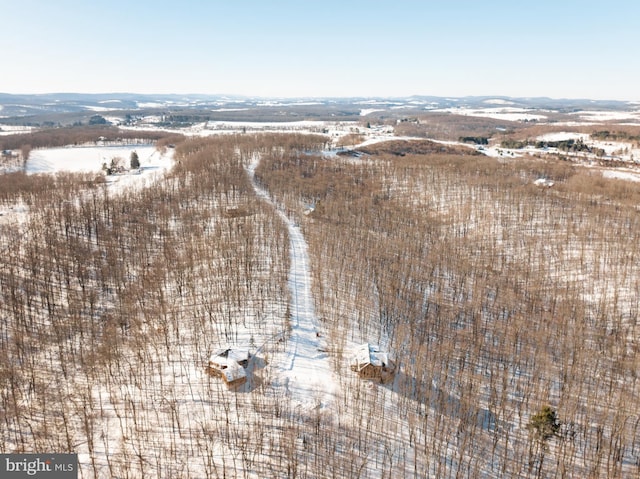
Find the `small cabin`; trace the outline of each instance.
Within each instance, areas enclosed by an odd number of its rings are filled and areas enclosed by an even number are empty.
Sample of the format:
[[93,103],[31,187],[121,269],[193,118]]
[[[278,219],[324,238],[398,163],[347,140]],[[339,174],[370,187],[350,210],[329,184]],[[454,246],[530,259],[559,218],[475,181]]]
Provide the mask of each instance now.
[[357,346],[350,364],[351,370],[358,373],[359,377],[363,379],[373,379],[385,382],[391,379],[395,371],[395,364],[390,357],[389,353],[381,351],[379,347],[368,343]]
[[242,384],[247,381],[247,374],[245,370],[248,365],[251,356],[248,349],[236,348],[225,348],[215,351],[211,356],[208,363],[209,370],[216,375],[221,377],[229,387]]

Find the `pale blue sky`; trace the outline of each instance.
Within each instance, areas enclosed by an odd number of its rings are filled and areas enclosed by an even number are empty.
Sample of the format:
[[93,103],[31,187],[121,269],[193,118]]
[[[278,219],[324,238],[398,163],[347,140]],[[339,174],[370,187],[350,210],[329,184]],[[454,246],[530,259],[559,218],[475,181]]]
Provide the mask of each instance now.
[[479,95],[640,100],[640,62],[636,51],[640,44],[640,1],[542,0],[353,0],[228,0],[174,1],[152,0],[0,0],[0,92],[15,93],[75,92],[196,93],[243,94],[253,96],[390,96],[423,95],[454,96]]

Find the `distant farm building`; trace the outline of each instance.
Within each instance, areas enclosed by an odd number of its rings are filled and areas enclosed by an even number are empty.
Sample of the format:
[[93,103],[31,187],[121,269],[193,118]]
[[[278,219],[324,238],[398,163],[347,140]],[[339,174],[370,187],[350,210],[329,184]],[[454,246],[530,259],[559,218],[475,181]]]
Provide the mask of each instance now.
[[235,386],[243,384],[247,381],[247,374],[245,369],[248,365],[250,357],[249,349],[235,348],[224,348],[214,352],[210,357],[208,365],[210,372],[222,378],[228,386]]
[[382,351],[376,346],[366,343],[357,347],[350,364],[351,370],[358,373],[359,377],[363,379],[375,379],[381,382],[385,382],[392,378],[395,371],[395,364],[391,359],[388,353]]

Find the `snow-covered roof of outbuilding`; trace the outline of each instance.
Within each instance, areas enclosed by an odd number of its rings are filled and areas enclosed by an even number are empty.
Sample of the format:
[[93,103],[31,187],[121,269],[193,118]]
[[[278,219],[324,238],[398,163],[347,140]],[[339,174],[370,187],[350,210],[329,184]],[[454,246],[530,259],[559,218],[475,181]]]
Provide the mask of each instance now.
[[247,376],[244,368],[239,365],[236,362],[230,361],[228,363],[229,367],[221,370],[220,372],[224,377],[226,382],[229,383],[242,379],[246,379]]
[[226,347],[214,351],[209,360],[220,363],[219,359],[227,359],[231,362],[235,362],[240,363],[244,361],[248,361],[250,358],[250,353],[248,348],[236,347]]
[[224,380],[228,383],[230,383],[247,378],[247,374],[243,367],[234,361],[230,361],[223,358],[218,358],[226,362],[226,367],[218,369],[219,374],[224,375]]
[[246,379],[247,375],[244,368],[239,363],[239,362],[232,358],[228,358],[223,356],[213,354],[209,360],[209,367],[213,369],[224,378],[227,383],[232,383]]
[[356,348],[351,364],[356,365],[360,368],[366,365],[370,364],[377,367],[384,367],[390,364],[389,354],[386,352],[380,351],[379,347],[368,343],[364,343]]

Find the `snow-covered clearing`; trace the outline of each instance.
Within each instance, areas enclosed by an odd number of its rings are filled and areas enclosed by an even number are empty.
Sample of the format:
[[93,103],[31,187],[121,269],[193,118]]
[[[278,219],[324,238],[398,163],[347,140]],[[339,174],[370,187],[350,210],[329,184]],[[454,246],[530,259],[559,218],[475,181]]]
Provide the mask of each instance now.
[[372,113],[380,111],[386,111],[383,109],[379,109],[372,108],[368,109],[361,109],[360,114],[360,116],[365,116]]
[[322,129],[326,126],[326,121],[304,120],[299,121],[281,122],[262,122],[240,121],[209,121],[204,126],[205,129],[222,130],[228,129],[235,130],[241,130],[244,128],[255,130],[259,130],[272,131],[276,130],[281,131],[285,131],[307,129]]
[[640,182],[640,172],[631,170],[612,169],[602,170],[602,175],[606,178],[610,178],[626,180],[636,182]]
[[0,125],[0,136],[4,135],[8,135],[19,134],[29,133],[35,129],[32,127],[24,126]]
[[598,110],[594,111],[582,111],[572,112],[571,114],[579,117],[584,120],[597,122],[608,121],[635,120],[640,120],[640,111],[601,111]]
[[488,99],[483,101],[483,103],[497,105],[511,105],[515,104],[511,101],[503,99],[499,99],[495,98],[497,99]]
[[124,166],[128,166],[131,153],[136,150],[142,166],[160,166],[166,158],[162,157],[153,145],[137,145],[135,146],[100,146],[51,148],[32,150],[26,164],[26,170],[27,174],[44,173],[54,173],[59,171],[76,172],[99,172],[104,162],[108,164],[115,158],[120,158]]
[[553,142],[571,140],[585,140],[589,139],[589,135],[584,133],[570,132],[551,132],[553,133],[548,133],[538,136],[536,139],[540,141],[548,141]]
[[248,108],[220,108],[216,109],[212,109],[213,112],[224,112],[243,111],[247,111],[250,109]]
[[393,133],[384,133],[374,132],[374,133],[366,135],[367,139],[353,147],[355,149],[360,148],[382,142],[389,141],[417,141],[424,140],[424,138],[415,137],[407,136],[394,136]]
[[536,110],[512,107],[494,108],[472,109],[460,107],[453,108],[437,109],[432,111],[441,112],[446,112],[459,115],[468,116],[483,117],[508,121],[546,121],[548,116],[538,113],[544,110]]
[[92,105],[84,105],[85,106],[82,106],[88,110],[96,112],[102,112],[117,111],[118,109],[119,108],[108,107],[104,107]]

